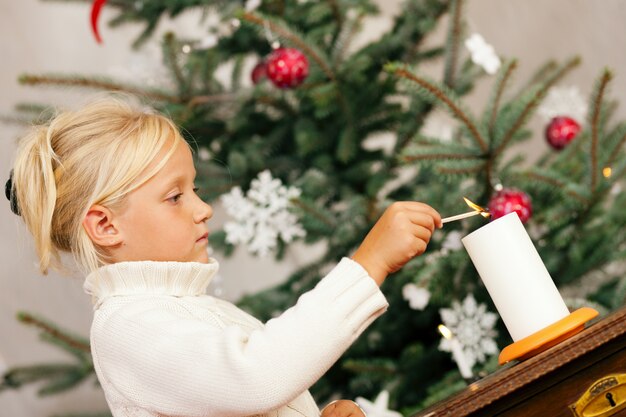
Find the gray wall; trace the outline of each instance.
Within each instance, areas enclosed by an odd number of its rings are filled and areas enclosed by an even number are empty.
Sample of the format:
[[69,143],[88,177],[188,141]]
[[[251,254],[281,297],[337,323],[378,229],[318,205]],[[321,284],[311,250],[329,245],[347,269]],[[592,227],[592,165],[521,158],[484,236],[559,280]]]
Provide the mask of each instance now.
[[[83,91],[22,87],[16,83],[17,74],[49,72],[87,74],[120,74],[138,81],[157,79],[159,74],[151,63],[156,58],[147,51],[138,56],[129,50],[129,43],[141,30],[136,26],[111,31],[105,24],[113,14],[105,7],[101,20],[101,30],[105,43],[101,47],[95,43],[89,28],[89,8],[88,4],[42,2],[34,0],[11,1],[1,0],[0,5],[0,51],[2,58],[0,69],[0,114],[9,114],[16,102],[37,101],[71,105],[85,96]],[[612,86],[612,96],[621,101],[625,100],[626,74],[624,70],[626,39],[623,23],[626,18],[626,2],[618,0],[529,0],[523,1],[471,0],[467,9],[470,30],[481,33],[500,55],[521,59],[517,79],[521,81],[548,58],[563,59],[577,53],[583,57],[583,64],[563,84],[578,85],[585,95],[589,92],[594,79],[603,66],[613,67],[617,76]],[[40,314],[79,334],[87,335],[91,316],[89,298],[83,294],[81,277],[53,274],[43,277],[37,272],[30,239],[18,218],[9,212],[7,202],[2,202],[0,212],[0,367],[67,359],[63,353],[39,341],[34,330],[18,324],[14,318],[17,310],[24,310]],[[320,249],[297,247],[290,251],[285,262],[277,266],[270,260],[255,260],[239,250],[234,258],[222,261],[221,286],[224,298],[234,300],[244,293],[254,291],[277,281]],[[44,417],[55,413],[103,409],[105,405],[101,392],[90,383],[78,390],[44,399],[35,398],[35,387],[0,394],[0,415],[16,417]],[[18,127],[2,124],[0,128],[0,178],[3,186],[13,158],[14,142],[20,131]],[[192,13],[171,22],[163,22],[159,30],[173,29],[178,33],[192,35],[200,33],[198,16]],[[369,22],[368,38],[375,36],[388,25],[388,16],[396,11],[398,1],[379,1],[384,15]],[[490,84],[488,76],[478,87],[471,101],[480,111]],[[540,133],[543,122],[537,118],[532,122],[537,131],[532,148],[537,152],[546,147]],[[217,206],[213,229],[223,221],[224,215]],[[442,38],[443,31],[437,31],[430,40],[433,44]],[[438,64],[424,70],[437,74],[441,69]],[[624,108],[617,114],[624,118]]]

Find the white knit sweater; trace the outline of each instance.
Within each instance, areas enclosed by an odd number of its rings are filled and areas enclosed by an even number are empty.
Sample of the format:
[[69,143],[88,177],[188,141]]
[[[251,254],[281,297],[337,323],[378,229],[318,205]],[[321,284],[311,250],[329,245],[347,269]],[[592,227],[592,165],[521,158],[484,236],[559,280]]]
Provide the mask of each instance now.
[[344,258],[314,289],[301,296],[296,305],[264,325],[232,304],[204,294],[219,266],[213,259],[208,264],[146,261],[117,263],[103,267],[86,278],[85,291],[92,295],[95,310],[91,333],[91,348],[96,372],[114,417],[215,416],[319,416],[319,410],[307,389],[318,380],[373,320],[385,311],[387,302],[375,283],[357,262]]

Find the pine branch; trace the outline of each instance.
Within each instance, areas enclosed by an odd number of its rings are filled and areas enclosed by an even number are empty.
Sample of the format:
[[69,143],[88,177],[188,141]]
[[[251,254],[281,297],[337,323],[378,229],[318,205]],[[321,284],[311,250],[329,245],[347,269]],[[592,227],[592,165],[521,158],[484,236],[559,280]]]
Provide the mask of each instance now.
[[626,304],[626,280],[622,279],[617,285],[615,291],[613,295],[612,300],[610,307],[616,309]]
[[538,70],[537,69],[529,79],[518,91],[514,96],[516,98],[520,97],[525,91],[529,89],[532,85],[539,84],[547,77],[547,75],[556,70],[558,66],[556,62],[551,60],[542,65]]
[[267,95],[262,95],[255,98],[257,102],[266,106],[272,107],[277,110],[284,112],[291,116],[297,116],[297,110],[293,107],[285,100],[279,98],[275,96]]
[[453,159],[451,160],[446,160],[436,166],[436,171],[441,174],[453,176],[458,176],[474,174],[478,174],[486,169],[486,163],[489,161],[478,159],[473,160],[465,159],[466,160],[458,159]]
[[[335,154],[338,160],[344,163],[347,163],[353,160],[356,155],[358,151],[357,138],[350,119],[345,129],[340,133],[338,141],[336,147]],[[343,103],[341,107],[347,106],[347,103]]]
[[598,176],[598,157],[597,153],[599,129],[598,123],[600,116],[604,94],[606,90],[607,85],[612,78],[612,73],[606,68],[597,83],[592,96],[590,117],[589,121],[591,130],[591,147],[590,151],[591,167],[591,189],[592,195],[596,191]]
[[484,164],[482,165],[477,165],[471,168],[455,168],[437,167],[437,171],[442,174],[453,175],[457,176],[458,175],[466,175],[478,173],[485,169]]
[[8,116],[0,115],[0,122],[10,124],[15,124],[25,126],[39,125],[47,123],[55,114],[53,106],[34,103],[19,103],[14,106],[15,110],[21,115]]
[[231,89],[236,91],[241,88],[241,82],[246,56],[243,54],[239,54],[233,57],[234,64],[231,72]]
[[531,170],[533,171],[528,171],[522,174],[524,177],[545,183],[546,184],[565,193],[585,205],[589,203],[588,199],[584,196],[576,192],[570,187],[567,186],[567,183],[545,173],[542,173],[537,170]]
[[446,55],[444,71],[444,84],[453,89],[454,87],[458,57],[458,52],[461,35],[461,21],[463,0],[452,0],[450,7],[450,20],[446,43]]
[[421,98],[423,97],[413,96],[407,114],[407,116],[411,118],[410,122],[401,124],[398,134],[398,138],[395,146],[394,147],[394,154],[401,153],[410,142],[411,140],[415,140],[415,135],[423,125],[426,118],[431,112],[431,111],[434,106],[433,104]]
[[474,160],[482,157],[479,155],[465,153],[461,151],[456,152],[446,151],[446,148],[440,147],[433,149],[427,148],[414,149],[410,149],[404,154],[400,156],[401,160],[404,162],[411,162],[423,160]]
[[283,17],[284,17],[285,13],[286,5],[286,0],[276,0],[272,2],[269,2],[270,7],[274,8],[273,9],[273,14]]
[[0,384],[0,392],[5,389],[18,389],[27,384],[46,379],[53,380],[55,379],[71,373],[75,373],[77,368],[76,365],[68,364],[45,364],[43,365],[38,365],[19,367],[14,367],[4,374],[3,379]]
[[38,116],[44,114],[48,117],[52,117],[52,114],[50,106],[36,103],[19,103],[15,105],[15,110],[19,112],[29,113],[33,113]]
[[418,45],[416,45],[415,51],[411,53],[408,57],[407,61],[421,61],[430,60],[439,57],[445,53],[445,48],[441,47],[434,47],[426,50],[420,51]]
[[51,344],[64,350],[72,355],[79,361],[84,364],[89,364],[91,367],[92,360],[90,354],[83,349],[82,348],[78,349],[75,347],[68,344],[67,342],[47,333],[40,333],[40,339],[45,342]]
[[[549,154],[554,160],[553,167],[558,169],[562,166],[568,166],[571,161],[577,159],[583,153],[588,153],[582,149],[587,142],[589,134],[588,130],[584,130],[579,133],[576,139],[571,142],[567,147],[559,152],[550,152]],[[546,164],[548,161],[546,159]]]
[[290,200],[291,203],[317,219],[327,226],[331,228],[336,227],[336,222],[331,218],[327,216],[312,206],[301,199],[296,198]]
[[613,169],[613,172],[611,176],[617,179],[620,179],[626,177],[626,163],[621,163],[622,166],[617,168],[618,169]]
[[340,63],[345,55],[347,50],[355,36],[361,24],[364,17],[364,13],[360,13],[354,20],[349,21],[343,25],[341,31],[336,39],[332,53],[332,63],[336,66]]
[[66,86],[96,89],[106,91],[117,91],[126,92],[138,96],[154,100],[175,103],[179,103],[182,101],[178,97],[154,91],[149,91],[134,87],[117,83],[101,78],[90,78],[79,76],[68,77],[66,76],[43,76],[24,74],[19,77],[19,84],[32,86],[47,85],[66,87]]
[[187,105],[192,108],[199,105],[219,103],[226,102],[232,102],[237,98],[234,94],[224,93],[225,94],[205,95],[196,96],[190,99]]
[[580,153],[584,143],[586,142],[587,130],[582,130],[567,147],[558,152],[545,152],[535,163],[536,166],[544,168],[548,166],[557,167],[557,168],[565,162],[570,161]]
[[501,98],[508,82],[512,74],[517,67],[517,60],[513,59],[504,63],[499,72],[484,114],[484,119],[487,124],[487,130],[492,137],[496,119],[499,108]]
[[163,52],[166,64],[172,72],[177,83],[180,95],[186,95],[187,91],[187,82],[184,77],[182,69],[179,65],[177,51],[177,41],[172,31],[165,34],[163,41]]
[[445,153],[435,153],[431,154],[423,154],[419,155],[403,156],[402,159],[405,162],[412,162],[420,160],[437,160],[435,159],[443,160],[454,159],[458,160],[467,159],[474,159],[477,157],[472,155],[473,156],[463,154]]
[[398,76],[414,82],[420,87],[446,106],[452,113],[459,120],[466,126],[469,131],[471,136],[482,150],[486,152],[488,149],[486,142],[476,125],[471,119],[469,115],[464,112],[451,98],[454,94],[450,91],[445,91],[433,84],[413,74],[405,69],[400,67],[398,64],[390,63],[385,66],[386,70]]
[[392,375],[398,371],[395,361],[391,360],[380,360],[376,361],[368,360],[358,360],[353,359],[347,360],[342,364],[342,367],[353,372],[358,373],[379,373],[383,374]]
[[25,324],[32,325],[38,328],[48,334],[52,337],[62,341],[69,346],[73,348],[90,354],[90,344],[62,332],[46,321],[39,319],[28,313],[24,312],[20,312],[17,317],[19,321]]
[[580,59],[575,57],[562,66],[558,71],[536,90],[531,98],[517,118],[504,135],[500,143],[493,152],[493,157],[494,159],[501,154],[515,134],[523,125],[531,113],[545,96],[550,87],[552,86],[562,78],[568,72],[580,63]]
[[610,167],[612,165],[619,154],[619,152],[626,142],[626,134],[622,136],[620,141],[616,144],[610,152],[609,157],[607,161],[606,166]]
[[0,122],[3,123],[8,124],[12,124],[24,127],[28,127],[32,125],[32,120],[24,117],[10,116],[0,116]]
[[38,395],[42,396],[46,396],[59,393],[73,388],[81,382],[92,373],[92,371],[83,369],[76,368],[58,376],[51,378],[50,379],[49,383],[38,391]]
[[272,20],[267,18],[262,18],[255,14],[247,12],[241,15],[241,19],[256,25],[260,28],[267,26],[271,31],[277,33],[282,38],[286,39],[308,55],[313,59],[328,78],[333,81],[336,81],[336,76],[330,67],[322,57],[321,52],[312,47],[293,31],[288,29]]
[[337,0],[325,0],[328,2],[332,12],[334,18],[337,24],[337,33],[341,32],[343,24],[343,16],[342,14],[338,3]]

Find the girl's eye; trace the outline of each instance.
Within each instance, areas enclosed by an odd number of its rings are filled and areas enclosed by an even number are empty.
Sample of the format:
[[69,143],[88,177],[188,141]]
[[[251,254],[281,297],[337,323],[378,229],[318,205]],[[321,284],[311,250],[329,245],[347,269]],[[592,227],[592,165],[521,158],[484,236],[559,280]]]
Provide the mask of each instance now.
[[193,189],[194,193],[198,194],[198,193],[200,189],[199,187],[194,187]]
[[168,201],[170,201],[174,203],[178,202],[180,198],[183,194],[181,193],[178,194],[172,197],[168,198]]

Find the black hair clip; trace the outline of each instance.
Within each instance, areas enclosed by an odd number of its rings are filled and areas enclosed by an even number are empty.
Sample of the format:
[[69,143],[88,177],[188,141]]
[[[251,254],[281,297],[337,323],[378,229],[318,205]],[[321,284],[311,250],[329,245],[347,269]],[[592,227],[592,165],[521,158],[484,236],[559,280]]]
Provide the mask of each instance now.
[[13,187],[13,170],[11,170],[9,178],[5,185],[5,193],[6,197],[9,201],[12,212],[20,217],[20,212],[15,191]]

